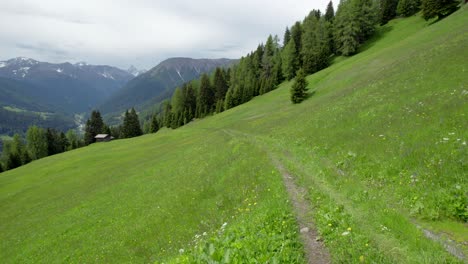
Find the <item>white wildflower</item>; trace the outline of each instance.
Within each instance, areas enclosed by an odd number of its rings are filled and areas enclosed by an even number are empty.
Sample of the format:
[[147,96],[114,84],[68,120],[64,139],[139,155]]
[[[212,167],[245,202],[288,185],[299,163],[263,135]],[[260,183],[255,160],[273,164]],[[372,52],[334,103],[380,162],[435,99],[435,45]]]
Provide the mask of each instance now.
[[342,236],[346,236],[350,234],[350,232],[348,231],[346,231],[342,233]]

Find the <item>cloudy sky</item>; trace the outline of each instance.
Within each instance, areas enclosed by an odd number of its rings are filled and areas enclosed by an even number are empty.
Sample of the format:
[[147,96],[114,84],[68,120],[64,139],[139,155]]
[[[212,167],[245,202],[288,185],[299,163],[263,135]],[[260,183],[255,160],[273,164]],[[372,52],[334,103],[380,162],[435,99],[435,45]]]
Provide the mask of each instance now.
[[323,13],[329,0],[217,0],[50,0],[0,0],[0,61],[20,56],[33,58],[40,61],[59,62],[72,62],[85,61],[91,64],[107,64],[126,69],[131,65],[148,69],[165,59],[171,57],[216,58],[239,58],[252,50],[270,34],[277,34],[282,37],[286,26],[292,25],[296,20],[301,20],[313,9],[320,9]]

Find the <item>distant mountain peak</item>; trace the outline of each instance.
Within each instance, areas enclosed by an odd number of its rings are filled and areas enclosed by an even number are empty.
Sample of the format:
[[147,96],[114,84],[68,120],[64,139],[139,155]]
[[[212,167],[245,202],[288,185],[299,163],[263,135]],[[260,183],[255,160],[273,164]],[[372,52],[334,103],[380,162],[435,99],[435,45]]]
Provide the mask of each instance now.
[[78,62],[73,65],[80,67],[84,66],[88,66],[89,64],[87,62],[81,61],[82,62]]
[[142,69],[138,69],[133,65],[131,65],[127,70],[127,72],[131,74],[136,77],[146,72],[148,70]]

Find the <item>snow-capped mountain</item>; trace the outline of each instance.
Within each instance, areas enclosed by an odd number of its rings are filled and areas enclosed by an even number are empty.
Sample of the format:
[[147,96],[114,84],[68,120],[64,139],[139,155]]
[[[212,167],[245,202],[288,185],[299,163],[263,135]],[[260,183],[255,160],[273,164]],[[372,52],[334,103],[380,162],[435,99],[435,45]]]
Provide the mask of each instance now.
[[142,69],[140,70],[135,67],[136,66],[131,65],[127,71],[129,73],[136,77],[146,72],[147,71],[146,69]]
[[118,90],[134,77],[133,75],[124,70],[109,66],[103,65],[90,65],[84,62],[80,62],[73,64],[67,62],[57,64],[37,61],[29,58],[19,57],[5,61],[0,61],[0,77],[16,80],[36,87],[36,89],[31,89],[34,94],[32,95],[52,105],[56,105],[68,112],[79,112],[86,111],[102,102]]

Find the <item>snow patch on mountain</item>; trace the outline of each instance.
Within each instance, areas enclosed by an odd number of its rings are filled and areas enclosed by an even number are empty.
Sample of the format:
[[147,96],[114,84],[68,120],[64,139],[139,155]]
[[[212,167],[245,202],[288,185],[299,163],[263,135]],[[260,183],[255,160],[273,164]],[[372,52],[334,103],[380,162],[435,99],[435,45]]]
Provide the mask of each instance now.
[[106,72],[102,73],[99,74],[105,78],[115,80],[115,78],[110,74]]

